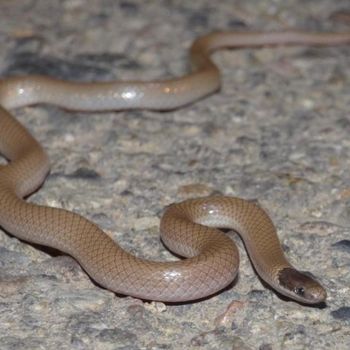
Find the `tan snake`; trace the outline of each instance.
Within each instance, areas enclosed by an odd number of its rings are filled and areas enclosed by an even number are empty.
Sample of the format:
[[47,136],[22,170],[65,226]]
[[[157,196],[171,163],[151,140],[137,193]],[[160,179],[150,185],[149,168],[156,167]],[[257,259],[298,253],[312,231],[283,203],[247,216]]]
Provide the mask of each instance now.
[[99,83],[81,83],[64,81],[43,76],[32,76],[5,78],[0,83],[0,151],[8,160],[8,164],[0,166],[0,226],[21,239],[39,244],[53,247],[73,256],[93,279],[101,285],[115,292],[145,299],[174,302],[198,299],[213,294],[230,284],[237,274],[239,259],[237,249],[234,242],[214,227],[234,229],[241,235],[254,266],[260,277],[279,292],[302,303],[315,304],[326,300],[326,293],[323,287],[308,274],[302,273],[293,268],[284,255],[273,224],[268,216],[259,206],[239,198],[220,196],[189,200],[171,205],[166,209],[161,221],[161,238],[170,250],[188,259],[171,262],[156,262],[137,258],[125,251],[94,224],[77,214],[61,209],[42,206],[26,202],[23,198],[35,191],[43,182],[49,171],[48,157],[40,145],[18,121],[9,113],[8,109],[40,103],[54,104],[71,110],[116,110],[134,108],[144,108],[162,110],[176,108],[192,102],[218,90],[220,83],[219,71],[208,55],[215,50],[228,47],[246,47],[283,44],[330,45],[350,43],[350,33],[328,34],[314,34],[299,32],[271,33],[236,33],[222,32],[208,35],[196,40],[190,50],[192,72],[182,77],[169,80],[144,82],[134,81]]

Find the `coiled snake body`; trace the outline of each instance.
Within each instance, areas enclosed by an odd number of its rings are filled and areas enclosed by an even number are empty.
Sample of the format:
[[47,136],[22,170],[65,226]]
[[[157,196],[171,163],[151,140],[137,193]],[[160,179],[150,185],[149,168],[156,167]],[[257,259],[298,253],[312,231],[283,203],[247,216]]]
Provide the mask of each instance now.
[[291,266],[283,254],[274,226],[267,214],[257,205],[239,198],[219,196],[189,200],[168,206],[162,218],[160,227],[163,242],[174,252],[188,258],[174,262],[155,262],[137,258],[125,251],[94,224],[81,216],[63,209],[46,207],[26,202],[22,199],[37,189],[43,182],[49,171],[48,157],[42,147],[10,113],[9,109],[40,103],[54,104],[72,110],[116,110],[134,108],[144,108],[162,110],[177,108],[197,100],[217,90],[220,85],[219,71],[208,55],[215,50],[228,47],[243,47],[284,44],[329,45],[350,43],[350,33],[328,34],[316,34],[297,32],[273,33],[236,33],[223,32],[210,34],[196,40],[190,50],[192,72],[182,77],[169,80],[144,82],[132,81],[101,83],[81,83],[64,81],[43,76],[31,76],[6,78],[0,81],[0,151],[9,161],[7,165],[0,165],[0,226],[23,240],[53,247],[73,256],[96,282],[113,291],[145,299],[174,302],[198,299],[217,292],[229,284],[236,277],[239,261],[237,249],[232,240],[214,227],[234,229],[241,235],[256,270],[262,279],[279,292],[302,303],[315,304],[326,300],[326,293],[323,287],[308,274],[301,273]]

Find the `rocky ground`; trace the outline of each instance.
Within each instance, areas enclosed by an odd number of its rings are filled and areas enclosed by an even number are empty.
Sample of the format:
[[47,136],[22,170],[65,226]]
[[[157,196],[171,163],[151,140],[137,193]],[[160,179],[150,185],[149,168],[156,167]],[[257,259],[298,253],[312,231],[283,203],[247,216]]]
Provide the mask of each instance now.
[[[233,287],[204,301],[174,305],[147,303],[128,297],[121,297],[94,284],[72,258],[23,242],[0,231],[0,349],[261,349],[350,349],[350,265],[349,214],[350,192],[349,47],[312,48],[299,46],[217,52],[214,57],[222,72],[222,91],[187,107],[164,113],[149,111],[133,111],[98,113],[76,113],[45,105],[22,108],[13,112],[43,144],[51,159],[52,171],[44,186],[29,199],[34,202],[74,210],[97,223],[126,249],[139,256],[156,259],[174,259],[159,242],[158,225],[162,208],[172,202],[213,193],[221,193],[257,200],[270,214],[276,224],[285,250],[292,263],[301,269],[313,272],[327,288],[329,298],[324,308],[308,307],[281,298],[261,283],[252,269],[241,242],[233,233],[229,233],[241,248],[240,276]],[[285,30],[291,28],[314,31],[350,31],[348,1],[237,0],[209,1],[68,0],[64,1],[28,0],[0,1],[1,76],[37,73],[78,80],[149,79],[182,75],[188,68],[187,49],[196,37],[215,30]]]

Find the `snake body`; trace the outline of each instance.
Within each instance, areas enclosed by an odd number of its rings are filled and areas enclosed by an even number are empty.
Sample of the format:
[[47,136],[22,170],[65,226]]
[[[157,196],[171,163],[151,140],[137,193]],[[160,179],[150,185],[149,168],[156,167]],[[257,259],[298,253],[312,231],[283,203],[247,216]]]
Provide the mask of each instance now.
[[332,45],[350,43],[350,33],[326,34],[295,32],[273,33],[239,33],[221,32],[207,35],[196,40],[190,50],[192,72],[182,77],[160,81],[132,81],[93,83],[84,83],[65,81],[44,76],[31,76],[4,78],[0,82],[0,152],[9,162],[5,165],[0,165],[0,226],[20,239],[55,248],[72,256],[77,260],[93,280],[112,291],[144,299],[170,302],[193,300],[213,294],[230,284],[237,274],[239,259],[236,244],[215,227],[233,229],[241,235],[253,264],[260,277],[280,293],[300,302],[310,304],[320,303],[326,299],[326,293],[323,287],[307,273],[301,273],[290,264],[284,255],[273,224],[263,209],[251,202],[234,197],[218,196],[194,199],[171,205],[165,210],[160,226],[162,240],[170,250],[186,258],[175,262],[156,262],[138,258],[125,251],[96,225],[78,214],[66,210],[29,203],[23,199],[41,186],[49,171],[49,163],[47,155],[41,146],[21,124],[10,114],[9,109],[40,103],[54,104],[70,110],[117,110],[135,108],[166,110],[181,107],[216,91],[220,86],[219,70],[210,58],[212,52],[222,48],[249,47],[284,44],[319,45]]

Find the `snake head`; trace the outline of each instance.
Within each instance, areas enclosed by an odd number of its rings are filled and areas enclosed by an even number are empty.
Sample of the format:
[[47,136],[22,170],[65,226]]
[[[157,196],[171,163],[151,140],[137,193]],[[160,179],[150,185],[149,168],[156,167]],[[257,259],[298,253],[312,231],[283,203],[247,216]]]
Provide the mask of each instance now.
[[327,294],[325,290],[315,279],[310,276],[312,274],[297,271],[296,269],[287,267],[281,270],[278,275],[278,279],[282,290],[284,294],[293,299],[306,304],[318,304],[323,302],[326,300]]

